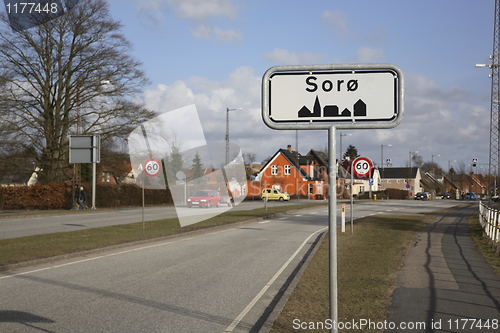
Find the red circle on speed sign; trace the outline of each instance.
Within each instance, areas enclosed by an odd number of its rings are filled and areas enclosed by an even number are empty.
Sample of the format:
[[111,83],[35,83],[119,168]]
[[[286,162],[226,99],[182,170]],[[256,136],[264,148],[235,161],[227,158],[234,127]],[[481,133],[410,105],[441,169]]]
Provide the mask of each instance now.
[[147,176],[156,176],[160,173],[161,169],[161,165],[159,161],[155,159],[150,159],[144,163],[144,170]]
[[367,177],[370,175],[373,168],[373,164],[371,160],[369,158],[363,157],[357,157],[353,162],[353,173],[359,177]]

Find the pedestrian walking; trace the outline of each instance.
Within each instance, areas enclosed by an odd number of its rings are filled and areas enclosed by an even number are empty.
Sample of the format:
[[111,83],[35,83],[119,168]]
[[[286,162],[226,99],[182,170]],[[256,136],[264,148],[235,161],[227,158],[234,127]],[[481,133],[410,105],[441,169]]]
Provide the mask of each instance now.
[[79,196],[79,205],[80,205],[79,209],[88,209],[88,206],[86,204],[87,198],[86,193],[83,187],[80,187]]

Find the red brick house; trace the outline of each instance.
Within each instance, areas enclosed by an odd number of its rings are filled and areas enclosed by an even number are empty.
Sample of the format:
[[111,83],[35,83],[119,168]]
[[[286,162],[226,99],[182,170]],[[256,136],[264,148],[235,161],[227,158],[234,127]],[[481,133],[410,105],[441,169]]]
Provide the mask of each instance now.
[[323,199],[326,192],[325,185],[323,178],[324,173],[321,172],[321,163],[311,154],[304,156],[297,152],[292,150],[290,145],[285,149],[279,149],[272,157],[262,168],[256,177],[254,181],[250,181],[249,191],[248,195],[260,195],[260,191],[264,188],[276,188],[291,195],[296,198],[300,197],[304,198],[308,197],[312,199]]

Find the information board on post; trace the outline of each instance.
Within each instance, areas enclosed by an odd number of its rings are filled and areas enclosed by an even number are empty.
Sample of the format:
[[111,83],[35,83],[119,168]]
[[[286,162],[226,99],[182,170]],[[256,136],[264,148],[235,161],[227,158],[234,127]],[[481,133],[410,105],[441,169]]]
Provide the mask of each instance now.
[[338,129],[350,129],[391,128],[397,126],[402,119],[404,111],[402,102],[404,89],[402,72],[398,67],[388,64],[353,64],[347,65],[278,66],[270,68],[265,74],[262,81],[262,117],[267,126],[274,129],[307,129],[311,130],[326,129],[333,125]]

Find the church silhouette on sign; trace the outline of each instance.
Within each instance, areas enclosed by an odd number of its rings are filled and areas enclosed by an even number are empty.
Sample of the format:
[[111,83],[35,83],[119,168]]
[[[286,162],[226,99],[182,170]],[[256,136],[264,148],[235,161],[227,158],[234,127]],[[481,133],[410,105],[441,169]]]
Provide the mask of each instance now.
[[[304,105],[298,112],[298,117],[351,117],[351,111],[346,108],[340,112],[338,105],[327,105],[322,109],[319,100],[318,96],[317,96],[313,107],[313,111]],[[368,116],[366,112],[367,108],[366,104],[360,99],[353,105],[353,117],[363,117]],[[321,114],[323,110],[323,115]]]

